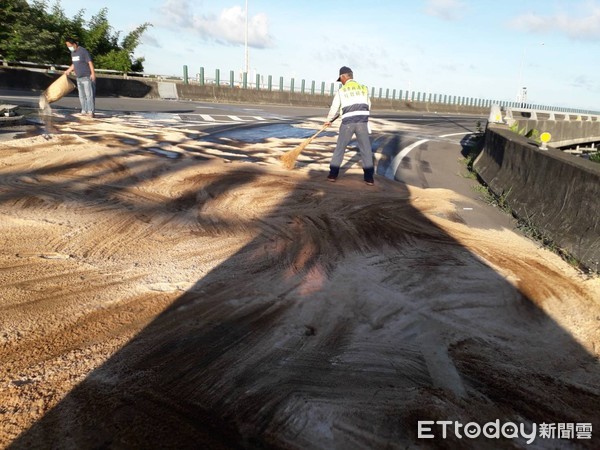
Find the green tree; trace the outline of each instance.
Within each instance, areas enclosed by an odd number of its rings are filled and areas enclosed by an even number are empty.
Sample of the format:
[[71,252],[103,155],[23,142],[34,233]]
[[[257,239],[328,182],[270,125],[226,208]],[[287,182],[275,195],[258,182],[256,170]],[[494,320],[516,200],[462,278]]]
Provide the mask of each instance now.
[[125,36],[119,45],[119,40],[120,32],[113,33],[107,19],[107,9],[103,8],[100,12],[91,19],[89,23],[89,27],[85,35],[86,48],[95,56],[95,65],[99,68],[117,70],[125,72],[143,70],[143,58],[134,59],[133,53],[139,44],[142,35],[151,24],[147,23],[142,24]]
[[0,54],[3,59],[52,64],[70,64],[70,57],[64,46],[65,38],[71,36],[77,38],[80,44],[91,53],[96,66],[100,68],[123,71],[143,71],[144,58],[134,58],[134,50],[139,46],[141,37],[151,24],[144,23],[128,34],[119,42],[121,32],[114,32],[108,20],[108,8],[103,8],[86,23],[82,9],[72,18],[67,17],[58,0],[49,8],[47,0],[36,0],[29,2],[25,0],[0,0]]
[[46,54],[51,53],[56,41],[61,37],[47,26],[46,2],[37,0],[30,4],[25,0],[0,0],[0,53],[5,59],[21,61],[46,62]]

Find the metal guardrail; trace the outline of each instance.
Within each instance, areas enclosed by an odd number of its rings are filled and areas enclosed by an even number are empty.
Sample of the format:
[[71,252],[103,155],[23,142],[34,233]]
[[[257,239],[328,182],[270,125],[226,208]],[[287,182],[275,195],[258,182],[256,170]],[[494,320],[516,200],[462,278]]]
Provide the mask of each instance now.
[[[40,63],[35,63],[23,61],[9,61],[0,59],[0,65],[7,67],[19,67],[26,68],[33,71],[38,71],[46,73],[53,73],[63,71],[68,69],[69,65],[48,64]],[[102,74],[117,76],[125,78],[132,78],[136,77],[145,78],[151,78],[161,80],[183,81],[181,77],[166,76],[150,74],[139,72],[125,72],[114,70],[94,68],[96,72]]]

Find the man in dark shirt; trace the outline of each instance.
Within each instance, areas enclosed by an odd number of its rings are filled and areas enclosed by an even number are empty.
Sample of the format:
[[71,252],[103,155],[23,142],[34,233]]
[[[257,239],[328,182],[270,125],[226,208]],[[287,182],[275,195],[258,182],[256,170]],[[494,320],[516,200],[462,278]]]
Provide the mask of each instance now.
[[95,105],[95,87],[96,77],[94,65],[91,57],[88,51],[83,47],[79,46],[75,38],[67,38],[65,42],[71,53],[72,60],[72,64],[65,72],[66,76],[75,71],[77,79],[77,85],[81,107],[81,115],[90,117],[94,117]]

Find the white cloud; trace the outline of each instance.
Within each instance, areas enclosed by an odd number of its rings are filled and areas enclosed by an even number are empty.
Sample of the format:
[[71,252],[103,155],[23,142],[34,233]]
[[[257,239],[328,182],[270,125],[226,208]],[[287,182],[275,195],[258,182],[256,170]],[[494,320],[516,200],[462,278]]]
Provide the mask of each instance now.
[[426,5],[425,12],[426,14],[446,20],[452,21],[460,18],[464,9],[465,5],[461,0],[425,0]]
[[159,21],[161,25],[173,28],[179,28],[177,27],[188,28],[193,26],[192,18],[193,17],[188,0],[166,0],[164,4],[160,8],[160,12],[161,16]]
[[545,15],[533,13],[522,14],[513,19],[510,23],[511,27],[521,30],[539,33],[550,33],[555,34],[559,32],[573,39],[586,40],[600,40],[600,7],[593,2],[587,2],[578,6],[580,6],[581,13],[577,15],[566,13],[560,13],[552,15]]
[[[161,16],[160,25],[171,28],[182,28],[186,30],[191,30],[199,34],[203,39],[220,43],[234,45],[244,44],[245,40],[246,23],[245,10],[239,6],[223,9],[218,16],[213,14],[195,14],[192,10],[189,0],[166,0],[160,10]],[[260,13],[248,18],[248,45],[255,48],[273,47],[273,39],[269,32],[268,18],[266,14]]]

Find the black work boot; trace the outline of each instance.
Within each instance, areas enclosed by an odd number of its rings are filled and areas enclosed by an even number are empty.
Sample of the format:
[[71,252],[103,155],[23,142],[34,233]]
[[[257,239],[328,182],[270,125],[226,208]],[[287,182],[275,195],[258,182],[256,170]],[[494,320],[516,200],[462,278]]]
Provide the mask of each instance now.
[[364,180],[366,184],[370,186],[374,185],[374,167],[369,168],[363,169],[364,175]]
[[327,176],[328,181],[333,182],[335,182],[339,174],[339,172],[340,168],[338,167],[330,166],[330,171],[328,177]]

